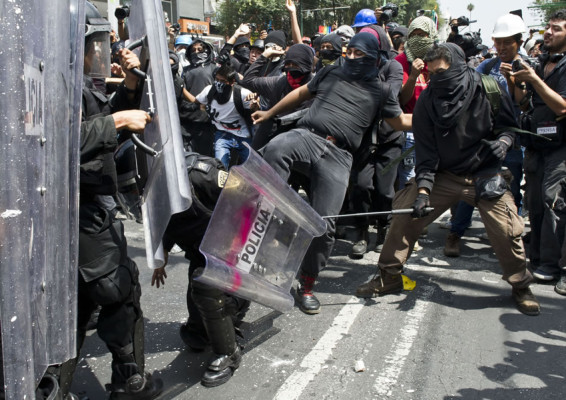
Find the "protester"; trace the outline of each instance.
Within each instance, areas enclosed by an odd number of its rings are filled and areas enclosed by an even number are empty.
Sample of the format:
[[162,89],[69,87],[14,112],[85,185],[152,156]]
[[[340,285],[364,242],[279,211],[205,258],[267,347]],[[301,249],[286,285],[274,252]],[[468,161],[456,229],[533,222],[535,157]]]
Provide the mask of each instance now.
[[[408,38],[405,44],[405,51],[394,58],[402,65],[404,73],[403,78],[403,85],[399,99],[404,112],[408,113],[412,113],[420,94],[427,86],[429,79],[426,63],[422,59],[427,52],[432,46],[436,38],[436,28],[434,22],[428,17],[422,16],[414,19],[408,27]],[[407,181],[414,176],[415,155],[414,151],[406,155],[399,165],[398,172],[398,188],[402,189]],[[414,137],[413,132],[409,131],[404,135],[406,139],[403,149],[404,153],[414,145]]]
[[461,48],[451,42],[434,46],[423,59],[428,64],[431,75],[430,85],[421,94],[413,115],[417,157],[416,178],[411,180],[404,189],[397,193],[394,203],[394,209],[413,208],[412,215],[394,215],[379,259],[377,276],[359,287],[356,292],[357,297],[373,297],[403,291],[403,283],[401,275],[403,265],[410,256],[420,232],[452,205],[461,199],[478,206],[492,245],[503,271],[503,278],[512,285],[512,296],[520,311],[528,315],[539,315],[540,305],[528,287],[534,278],[527,269],[521,237],[523,227],[505,182],[498,174],[507,149],[511,147],[515,135],[508,128],[517,127],[509,94],[502,92],[501,107],[496,118],[492,121],[491,106],[483,90],[480,74],[467,67],[465,55]]
[[[515,116],[518,123],[521,111],[514,101],[514,80],[512,76],[512,63],[521,58],[519,52],[522,42],[522,37],[527,29],[523,21],[518,15],[508,14],[499,18],[496,22],[492,36],[498,56],[484,61],[478,66],[477,71],[483,74],[492,76],[496,79],[503,89],[509,93],[514,103]],[[444,255],[457,258],[460,254],[460,241],[465,231],[471,224],[474,207],[464,202],[460,202],[451,220],[450,232],[446,240]],[[507,152],[503,165],[509,170],[513,177],[510,186],[519,215],[521,215],[522,206],[521,183],[523,176],[523,156],[520,138],[517,136],[512,147]]]
[[[258,111],[252,115],[255,123],[260,123],[286,111],[292,110],[308,99],[315,98],[307,113],[298,123],[298,127],[275,137],[263,149],[264,159],[285,181],[292,171],[296,167],[310,179],[310,189],[308,195],[313,208],[321,215],[337,215],[342,206],[352,163],[352,153],[357,150],[365,133],[380,115],[398,131],[410,127],[410,117],[402,113],[395,94],[390,91],[388,96],[377,78],[378,71],[376,65],[379,53],[379,45],[377,39],[369,33],[360,33],[353,37],[348,46],[346,61],[342,67],[328,66],[306,85],[294,90],[268,111]],[[313,240],[302,263],[299,275],[298,299],[300,309],[307,314],[320,313],[320,304],[313,292],[313,287],[320,270],[325,267],[334,243],[335,220],[329,219],[327,223],[327,233]]]
[[239,163],[245,161],[249,154],[249,149],[244,145],[251,143],[253,128],[251,124],[251,119],[246,119],[246,108],[249,112],[251,105],[250,101],[255,97],[249,90],[235,86],[236,80],[236,72],[228,62],[217,68],[214,73],[215,79],[214,84],[206,86],[198,95],[194,96],[186,90],[185,95],[188,100],[199,105],[205,105],[210,119],[216,128],[213,145],[215,157],[220,160],[227,170],[231,165],[231,149],[235,150],[239,156]]

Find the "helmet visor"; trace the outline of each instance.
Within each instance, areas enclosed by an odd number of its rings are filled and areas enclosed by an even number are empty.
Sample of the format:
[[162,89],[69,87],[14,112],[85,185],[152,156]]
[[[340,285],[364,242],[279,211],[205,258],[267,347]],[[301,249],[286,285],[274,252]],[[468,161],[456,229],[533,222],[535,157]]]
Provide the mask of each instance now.
[[109,32],[96,32],[85,38],[85,51],[84,74],[94,78],[105,78],[110,76],[110,57],[111,53]]

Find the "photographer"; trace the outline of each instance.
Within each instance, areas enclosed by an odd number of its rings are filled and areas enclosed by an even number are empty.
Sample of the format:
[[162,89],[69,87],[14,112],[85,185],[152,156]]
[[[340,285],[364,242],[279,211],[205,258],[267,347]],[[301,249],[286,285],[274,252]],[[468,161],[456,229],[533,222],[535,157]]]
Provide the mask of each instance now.
[[[566,295],[566,256],[564,242],[564,235],[566,224],[566,189],[563,183],[566,178],[566,142],[565,138],[566,122],[563,117],[566,113],[566,59],[563,54],[566,50],[566,8],[551,14],[544,36],[544,48],[546,52],[540,58],[541,63],[533,68],[524,61],[520,61],[521,69],[512,74],[516,83],[515,88],[516,99],[527,114],[523,121],[523,128],[546,138],[547,140],[538,139],[534,136],[527,144],[527,151],[525,155],[525,173],[527,177],[527,197],[529,201],[529,216],[531,223],[531,238],[530,243],[531,263],[540,255],[540,264],[533,274],[538,279],[549,281],[557,279],[561,272],[561,277],[555,288],[559,294]],[[519,83],[526,83],[525,87]]]

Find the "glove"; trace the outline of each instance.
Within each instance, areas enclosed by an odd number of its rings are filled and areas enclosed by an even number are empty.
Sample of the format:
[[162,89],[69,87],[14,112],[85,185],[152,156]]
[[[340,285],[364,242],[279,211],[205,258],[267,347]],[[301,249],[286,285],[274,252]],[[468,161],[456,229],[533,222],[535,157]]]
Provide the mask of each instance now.
[[502,161],[504,160],[508,149],[510,146],[505,141],[501,140],[497,140],[489,141],[485,139],[482,139],[482,143],[486,145],[488,147],[494,157],[495,156],[498,160]]
[[412,211],[411,216],[415,218],[420,218],[425,216],[429,214],[431,210],[426,210],[426,208],[430,207],[429,195],[424,193],[419,193],[417,196],[412,208],[413,208],[413,213]]

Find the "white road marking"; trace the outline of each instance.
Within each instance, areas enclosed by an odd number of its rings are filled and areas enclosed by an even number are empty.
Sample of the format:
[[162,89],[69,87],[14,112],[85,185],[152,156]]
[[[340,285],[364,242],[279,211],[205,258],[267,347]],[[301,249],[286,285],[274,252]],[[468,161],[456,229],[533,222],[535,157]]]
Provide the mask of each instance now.
[[375,382],[374,388],[379,396],[387,396],[391,394],[391,387],[396,384],[415,340],[419,332],[420,324],[424,318],[429,304],[429,300],[433,293],[434,288],[427,286],[421,286],[423,292],[416,301],[415,306],[406,314],[403,327],[397,335],[389,353],[385,359],[385,368],[379,375]]
[[299,398],[309,382],[311,382],[322,369],[326,361],[332,354],[332,352],[338,342],[349,330],[357,316],[364,306],[366,300],[352,297],[335,318],[332,325],[320,339],[315,346],[302,361],[298,369],[290,375],[279,389],[274,398],[277,400],[293,400]]

